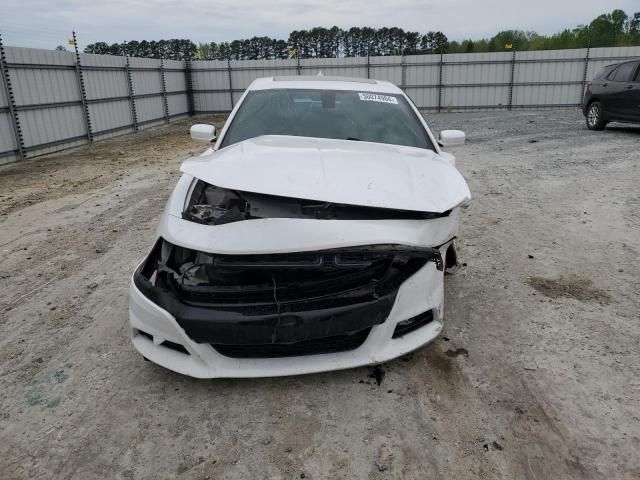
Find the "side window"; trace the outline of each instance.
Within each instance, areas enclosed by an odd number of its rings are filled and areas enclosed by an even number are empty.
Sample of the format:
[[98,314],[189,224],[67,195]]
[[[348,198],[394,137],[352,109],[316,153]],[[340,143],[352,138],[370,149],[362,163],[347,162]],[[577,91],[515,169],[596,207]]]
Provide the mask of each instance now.
[[604,67],[594,76],[594,80],[596,80],[606,78],[610,80],[611,73],[615,70],[616,66],[614,65],[609,65]]
[[615,81],[619,82],[632,81],[632,77],[634,74],[639,63],[633,62],[621,64],[610,76],[609,74],[609,79]]

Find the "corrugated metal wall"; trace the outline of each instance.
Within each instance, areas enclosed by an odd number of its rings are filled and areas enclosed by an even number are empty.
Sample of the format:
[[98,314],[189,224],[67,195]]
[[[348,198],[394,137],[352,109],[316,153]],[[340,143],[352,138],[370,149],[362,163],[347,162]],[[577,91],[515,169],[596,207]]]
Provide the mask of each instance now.
[[355,58],[249,61],[198,61],[192,63],[192,79],[195,108],[196,113],[227,112],[236,103],[246,87],[256,78],[275,75],[317,74],[321,72],[326,75],[372,78],[389,81],[402,87],[421,110],[454,111],[511,108],[535,108],[559,106],[576,106],[581,103],[584,80],[592,78],[596,71],[606,64],[640,55],[640,47],[616,47],[612,48],[520,52],[508,52]]
[[[87,143],[91,139],[99,139],[167,122],[176,117],[189,115],[187,84],[185,78],[185,62],[140,58],[86,54],[79,54],[80,62],[77,67],[75,53],[5,46],[2,50],[3,60],[3,83],[0,87],[0,165],[20,158],[20,146],[24,157],[31,157]],[[83,99],[80,76],[82,75],[84,87]],[[8,80],[11,96],[7,95],[8,88],[4,80]],[[10,105],[15,113],[12,117]],[[17,126],[19,135],[15,133]]]
[[[0,85],[0,164],[18,159],[20,146],[27,157],[86,143],[90,138],[99,139],[166,122],[175,117],[198,113],[229,112],[253,80],[260,77],[308,74],[372,78],[389,81],[402,87],[420,109],[427,111],[450,111],[577,106],[581,104],[584,81],[589,79],[604,65],[640,55],[640,47],[625,47],[569,50],[349,58],[236,61],[200,61],[190,62],[82,54],[77,68],[75,53],[12,47],[4,47],[3,52],[5,73],[13,93],[9,99],[6,85]],[[84,81],[87,116],[84,110],[79,70]]]
[[5,48],[5,55],[13,88],[13,97],[14,107],[17,113],[23,140],[23,149],[28,154],[42,154],[53,150],[64,140],[67,147],[84,143],[86,133],[73,53],[25,48]]
[[170,118],[187,115],[191,113],[189,111],[188,90],[185,72],[185,64],[183,61],[171,60],[163,60],[163,68],[165,83],[167,106],[167,110]]

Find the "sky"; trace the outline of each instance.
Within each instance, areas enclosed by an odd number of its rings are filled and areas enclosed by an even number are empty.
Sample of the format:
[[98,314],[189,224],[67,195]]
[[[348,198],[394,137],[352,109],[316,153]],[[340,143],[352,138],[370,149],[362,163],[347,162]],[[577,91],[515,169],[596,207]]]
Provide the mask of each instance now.
[[630,15],[640,10],[640,3],[636,0],[457,0],[397,0],[381,3],[363,0],[271,0],[267,2],[250,0],[2,0],[0,7],[0,31],[5,45],[47,48],[66,43],[73,29],[77,32],[80,47],[100,40],[110,43],[128,40],[157,40],[163,38],[188,38],[196,42],[227,41],[255,36],[267,36],[286,39],[290,31],[310,28],[314,26],[368,26],[372,27],[393,26],[422,33],[441,30],[451,40],[487,38],[505,29],[533,30],[545,35],[589,22],[598,15],[618,8]]

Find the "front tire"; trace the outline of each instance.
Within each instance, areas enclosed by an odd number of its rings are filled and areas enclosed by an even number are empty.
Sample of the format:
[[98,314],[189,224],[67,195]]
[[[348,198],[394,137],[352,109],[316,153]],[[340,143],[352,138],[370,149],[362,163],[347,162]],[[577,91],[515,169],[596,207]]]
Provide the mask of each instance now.
[[452,243],[448,248],[445,253],[444,260],[444,274],[454,274],[458,269],[458,258],[455,243]]
[[601,102],[595,101],[589,105],[588,110],[587,108],[586,123],[588,129],[593,130],[600,131],[604,129],[606,125],[604,118]]
[[448,248],[445,255],[445,272],[447,268],[448,269],[453,268],[457,265],[458,261],[457,252],[454,242]]

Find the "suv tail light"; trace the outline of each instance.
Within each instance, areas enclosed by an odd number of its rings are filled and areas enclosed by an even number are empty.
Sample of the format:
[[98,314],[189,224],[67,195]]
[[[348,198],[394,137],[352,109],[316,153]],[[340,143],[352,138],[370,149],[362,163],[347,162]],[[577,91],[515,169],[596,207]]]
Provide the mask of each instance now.
[[588,92],[591,92],[592,82],[588,81],[590,82],[586,82],[585,86],[585,90]]

